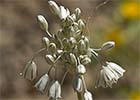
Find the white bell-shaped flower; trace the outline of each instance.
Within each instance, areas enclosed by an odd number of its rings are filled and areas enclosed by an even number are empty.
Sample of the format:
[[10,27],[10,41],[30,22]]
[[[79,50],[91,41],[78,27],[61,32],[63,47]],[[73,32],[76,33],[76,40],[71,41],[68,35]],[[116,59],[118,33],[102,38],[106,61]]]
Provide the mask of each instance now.
[[35,85],[35,86],[39,91],[43,92],[45,89],[48,83],[49,79],[49,78],[48,74],[44,74],[46,75],[43,75]]
[[93,100],[92,94],[88,91],[86,90],[84,93],[84,100]]
[[25,78],[32,81],[33,80],[36,78],[37,74],[37,66],[34,61],[29,61],[26,65],[23,71],[24,72],[20,74],[23,74],[24,78]]
[[100,73],[99,80],[97,82],[97,87],[100,87],[101,86],[105,88],[109,86],[109,87],[113,87],[112,86],[113,83],[117,83],[118,79],[124,75],[122,74],[126,71],[123,69],[118,65],[114,63],[110,62],[106,62],[107,65],[105,66],[103,66],[103,68]]
[[76,76],[74,79],[73,83],[73,87],[76,92],[81,92],[83,89],[83,84],[82,80],[80,76]]
[[80,64],[77,66],[77,73],[80,74],[85,74],[86,73],[86,69],[84,65]]
[[59,82],[58,81],[54,81],[49,90],[49,95],[51,98],[55,98],[56,99],[61,98],[61,86]]
[[109,68],[116,72],[119,78],[123,76],[123,73],[126,71],[124,69],[115,63],[111,62],[106,62],[108,66],[109,67],[111,67]]

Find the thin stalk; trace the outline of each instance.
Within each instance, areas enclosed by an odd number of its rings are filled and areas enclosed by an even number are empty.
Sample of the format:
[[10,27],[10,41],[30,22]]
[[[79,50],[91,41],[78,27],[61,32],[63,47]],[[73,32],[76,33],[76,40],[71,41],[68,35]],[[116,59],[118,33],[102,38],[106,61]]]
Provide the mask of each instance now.
[[96,6],[95,11],[96,11],[101,7],[108,3],[110,0],[105,0],[105,1]]
[[49,76],[52,69],[54,66],[53,65],[49,68],[48,73]]
[[83,82],[84,90],[87,91],[87,88],[84,77],[85,76],[81,75],[81,78]]
[[55,74],[54,72],[55,76],[55,80],[57,80],[57,67],[55,66],[54,65],[55,69]]
[[94,51],[101,51],[103,49],[99,48],[93,48]]
[[62,54],[57,57],[57,58],[51,66],[48,71],[48,75],[49,75],[51,71],[54,66],[55,63],[60,59],[64,52]]
[[[31,58],[30,63],[31,64],[35,57],[40,53],[46,49],[47,48],[44,48],[40,49],[33,54]],[[21,76],[24,74],[21,72],[20,75]],[[24,73],[24,70],[23,71]]]
[[77,96],[78,100],[83,100],[83,96],[82,92],[77,92]]
[[62,80],[61,81],[61,86],[62,86],[66,76],[68,73],[68,71],[66,71],[63,76]]
[[49,37],[52,38],[53,36],[49,33],[48,29],[46,32]]
[[40,49],[34,53],[32,57],[31,56],[31,61],[40,53],[46,49],[47,48],[43,48],[41,49]]
[[[83,82],[84,90],[87,91],[87,89],[84,77],[83,75],[80,75]],[[80,60],[81,59],[77,58],[78,62],[78,64],[80,64]]]

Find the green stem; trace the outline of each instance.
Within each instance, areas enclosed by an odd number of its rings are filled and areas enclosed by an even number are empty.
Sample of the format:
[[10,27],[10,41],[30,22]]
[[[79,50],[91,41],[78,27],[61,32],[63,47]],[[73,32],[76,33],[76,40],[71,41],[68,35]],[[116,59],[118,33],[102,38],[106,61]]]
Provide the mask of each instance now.
[[51,35],[47,29],[46,31],[47,35],[51,38],[53,37],[52,34]]
[[34,53],[32,57],[31,56],[31,61],[40,53],[46,49],[47,48],[43,48],[41,49],[40,49]]
[[68,71],[66,71],[63,76],[62,80],[61,81],[61,87],[63,83],[67,74],[68,74]]
[[77,96],[78,100],[83,100],[83,97],[82,92],[77,92]]
[[62,54],[57,57],[57,58],[51,66],[48,71],[48,74],[49,76],[52,69],[53,68],[54,68],[55,63],[60,59],[64,52]]
[[87,89],[84,77],[85,76],[81,75],[82,81],[83,81],[84,91],[87,91]]

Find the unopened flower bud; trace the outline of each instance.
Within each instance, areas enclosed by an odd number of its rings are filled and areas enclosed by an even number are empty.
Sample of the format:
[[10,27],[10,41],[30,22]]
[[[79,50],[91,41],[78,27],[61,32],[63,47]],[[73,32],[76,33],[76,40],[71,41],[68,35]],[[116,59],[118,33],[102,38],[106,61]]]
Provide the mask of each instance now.
[[59,54],[63,53],[63,50],[57,50],[58,55]]
[[39,15],[37,17],[38,23],[39,21],[40,26],[43,30],[48,31],[48,23],[46,19],[43,17],[45,16]]
[[64,38],[64,34],[62,29],[61,29],[57,32],[56,36],[61,39]]
[[77,63],[76,56],[72,53],[70,53],[70,60],[72,64],[77,65]]
[[76,32],[74,37],[76,38],[76,40],[82,39],[81,38],[81,34],[82,34],[81,30],[78,29]]
[[52,53],[55,53],[56,51],[56,44],[54,43],[50,43],[49,47],[49,51]]
[[74,22],[72,25],[76,33],[79,29],[79,27],[78,23]]
[[82,31],[85,29],[85,22],[84,24],[83,20],[79,19],[81,20],[78,20],[79,29]]
[[51,55],[46,55],[45,58],[48,64],[52,65],[53,64],[55,60],[53,56]]
[[102,50],[108,50],[114,47],[115,46],[115,42],[113,41],[107,41],[109,42],[105,42],[101,47]]
[[77,15],[73,14],[71,16],[74,22],[75,20],[76,22],[76,16]]
[[89,47],[89,39],[88,38],[84,36],[83,40],[84,40],[86,47],[87,50]]
[[85,74],[86,73],[86,69],[84,65],[81,64],[77,66],[77,73],[80,74]]
[[81,64],[86,65],[90,63],[91,63],[91,59],[89,57],[85,57],[85,58],[81,60]]
[[80,53],[82,53],[86,50],[86,46],[84,40],[81,39],[78,44],[78,49]]
[[83,84],[82,80],[80,76],[76,76],[73,82],[73,87],[76,92],[81,92],[83,89]]
[[72,47],[74,47],[76,43],[76,39],[74,37],[70,37],[69,41],[69,45]]
[[50,41],[47,37],[43,37],[43,43],[45,48],[48,48],[50,43]]
[[75,47],[74,45],[72,52],[73,50],[73,53],[77,54],[78,53],[78,49],[76,44]]
[[53,13],[58,16],[60,12],[60,8],[59,7],[55,2],[50,0],[51,1],[48,1],[50,9],[52,12]]
[[74,14],[75,12],[76,18],[77,19],[79,19],[81,14],[81,12],[80,8],[76,8]]
[[62,41],[64,48],[64,49],[68,49],[68,45],[69,47],[68,42],[69,42],[67,38],[64,38]]
[[70,15],[66,17],[66,22],[68,26],[73,25],[71,24],[75,21],[73,19]]
[[71,26],[69,29],[69,33],[71,37],[75,36],[75,31],[74,27]]

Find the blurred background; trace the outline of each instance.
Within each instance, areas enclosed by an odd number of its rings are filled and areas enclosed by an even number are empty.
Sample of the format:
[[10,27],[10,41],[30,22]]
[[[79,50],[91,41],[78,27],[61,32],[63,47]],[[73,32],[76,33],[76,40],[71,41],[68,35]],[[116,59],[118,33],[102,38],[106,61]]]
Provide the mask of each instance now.
[[[98,73],[99,65],[95,62],[88,66],[88,72],[86,75],[86,80],[89,90],[94,94],[94,100],[140,100],[140,62],[139,64],[140,56],[139,38],[140,32],[140,0],[111,0],[106,4],[95,11],[96,6],[105,1],[103,0],[54,0],[59,4],[69,8],[73,12],[75,8],[79,7],[82,11],[82,18],[87,22],[88,32],[85,34],[89,37],[91,45],[96,48],[100,47],[101,44],[109,40],[112,40],[116,42],[116,47],[109,51],[103,52],[103,54],[107,60],[116,62],[123,67],[126,71],[123,78],[119,80],[118,84],[113,85],[113,88],[95,88],[96,73]],[[42,37],[44,36],[44,32],[40,28],[37,22],[36,17],[39,13],[45,16],[49,23],[49,29],[51,33],[55,33],[59,27],[59,20],[50,12],[48,7],[47,0],[0,0],[0,100],[6,99],[6,100],[10,99],[17,100],[24,99],[33,100],[47,100],[47,93],[40,94],[37,90],[33,88],[32,83],[22,78],[19,74],[23,69],[26,63],[35,51],[36,51],[42,47]],[[71,83],[71,77],[68,75],[64,83],[62,90],[62,100],[76,100],[76,93],[73,91]],[[49,67],[44,60],[40,57],[36,58],[39,71],[40,76]]]

